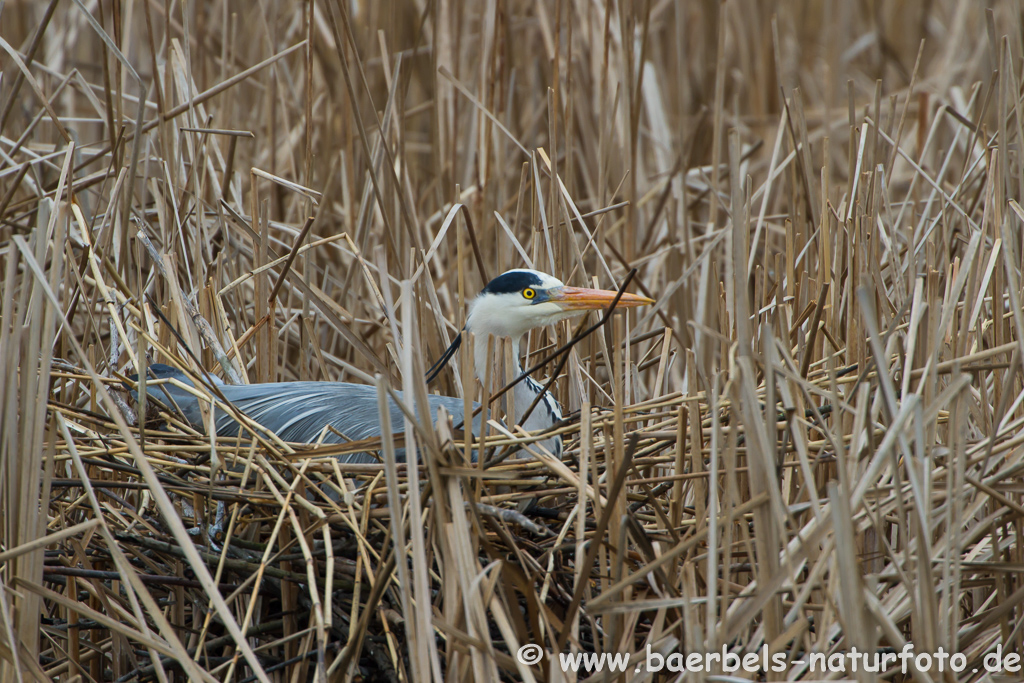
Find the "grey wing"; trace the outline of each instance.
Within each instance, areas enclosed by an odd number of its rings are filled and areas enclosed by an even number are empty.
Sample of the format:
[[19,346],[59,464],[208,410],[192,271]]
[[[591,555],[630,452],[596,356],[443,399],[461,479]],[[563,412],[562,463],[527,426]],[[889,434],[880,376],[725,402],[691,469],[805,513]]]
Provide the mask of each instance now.
[[[343,443],[379,437],[382,433],[377,392],[374,386],[335,382],[288,382],[282,383],[221,386],[226,398],[255,421],[275,433],[284,441],[300,443]],[[443,406],[458,427],[462,425],[464,410],[463,399],[429,395],[431,420],[436,420],[439,407]],[[389,396],[388,401],[392,431],[396,434],[404,433],[404,413]],[[223,435],[235,435],[238,431],[238,423],[225,413],[217,411],[217,433]],[[371,453],[357,453],[341,457],[344,462],[378,462],[378,458]],[[405,449],[396,449],[396,460],[405,461]],[[478,434],[480,419],[478,415],[474,421],[474,431]],[[400,401],[403,394],[397,391]]]
[[[219,383],[225,398],[259,424],[278,435],[284,441],[296,443],[343,443],[373,438],[382,435],[376,388],[371,386],[337,382],[286,382],[245,385],[227,385]],[[198,400],[186,391],[169,384],[152,388],[152,395],[169,406],[176,405],[192,425],[204,431]],[[462,427],[464,408],[462,398],[429,395],[431,418],[436,420],[438,408],[443,406],[451,416],[456,427]],[[217,434],[224,436],[237,436],[240,426],[230,415],[218,408],[215,413]],[[168,366],[154,365],[149,369],[156,378],[174,377],[186,384],[192,384],[184,374]],[[388,398],[393,433],[404,433],[404,413]],[[377,458],[371,453],[358,453],[341,457],[343,462],[378,462]],[[474,417],[473,432],[478,435],[482,416]],[[401,461],[405,458],[404,449],[398,449],[395,457]]]
[[[191,393],[179,387],[169,383],[155,385],[149,385],[147,394],[151,399],[155,399],[171,411],[184,417],[188,423],[200,430],[204,428],[199,402]],[[168,379],[174,379],[188,386],[195,386],[187,375],[173,367],[162,364],[153,364],[148,367],[148,377],[159,380]],[[214,383],[220,386],[226,386],[219,378],[212,377]],[[137,391],[126,385],[133,397],[138,400]],[[137,375],[130,375],[129,379],[137,382]]]
[[[330,382],[289,382],[222,387],[226,398],[260,425],[274,432],[284,441],[299,443],[342,443],[381,436],[381,422],[378,409],[376,388],[364,385]],[[231,416],[218,410],[217,415],[217,432],[221,435],[236,435],[240,426]],[[344,462],[376,462],[377,458],[369,453],[359,453],[341,457]],[[403,426],[400,410],[395,406],[391,406],[392,429],[398,432]]]

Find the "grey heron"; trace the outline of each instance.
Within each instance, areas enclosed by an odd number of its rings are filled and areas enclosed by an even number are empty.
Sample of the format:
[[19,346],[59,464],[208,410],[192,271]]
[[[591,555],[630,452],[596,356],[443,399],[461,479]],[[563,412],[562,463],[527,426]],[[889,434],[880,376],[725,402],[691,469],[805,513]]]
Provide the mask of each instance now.
[[[229,385],[215,379],[222,396],[260,425],[278,435],[283,441],[295,443],[344,443],[382,436],[376,387],[344,382],[306,381]],[[513,269],[493,278],[470,303],[464,331],[478,337],[474,349],[474,370],[483,383],[488,363],[487,335],[510,338],[515,375],[523,374],[518,360],[520,340],[528,331],[597,309],[607,308],[618,295],[617,307],[633,307],[653,303],[652,299],[632,294],[567,286],[555,277],[533,270]],[[547,430],[563,418],[556,399],[528,375],[513,387],[513,404],[522,413],[540,395],[540,402],[521,425],[528,431]],[[150,396],[169,397],[196,429],[204,430],[199,402],[192,393],[170,382],[151,390]],[[429,395],[430,413],[435,419],[442,406],[458,426],[464,420],[464,400],[457,397]],[[218,436],[237,436],[240,426],[231,415],[217,408],[214,417]],[[155,364],[149,367],[151,379],[175,378],[184,384],[193,385],[185,374],[170,366]],[[404,424],[402,410],[389,399],[392,427],[397,430]],[[359,453],[342,457],[343,462],[376,462],[370,453]],[[558,457],[561,451],[561,440],[558,436],[540,442]],[[458,336],[435,367],[438,371],[458,348],[462,335]],[[480,435],[482,411],[476,411],[472,425],[474,435]],[[404,460],[404,450],[397,456]]]

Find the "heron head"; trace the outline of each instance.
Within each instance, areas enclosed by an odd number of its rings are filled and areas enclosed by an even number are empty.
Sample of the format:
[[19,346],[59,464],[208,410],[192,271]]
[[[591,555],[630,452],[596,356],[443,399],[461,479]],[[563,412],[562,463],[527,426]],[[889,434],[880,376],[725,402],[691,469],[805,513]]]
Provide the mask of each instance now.
[[[479,335],[492,334],[517,340],[531,329],[551,324],[596,309],[608,308],[618,293],[613,291],[572,287],[545,273],[526,269],[514,269],[493,278],[471,303],[466,324],[467,330]],[[628,308],[654,303],[653,299],[624,292],[617,303],[617,308]]]

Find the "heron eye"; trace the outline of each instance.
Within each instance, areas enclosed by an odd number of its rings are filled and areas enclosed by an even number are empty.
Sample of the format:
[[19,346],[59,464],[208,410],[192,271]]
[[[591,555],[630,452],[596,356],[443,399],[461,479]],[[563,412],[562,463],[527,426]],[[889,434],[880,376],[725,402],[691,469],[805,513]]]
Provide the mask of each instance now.
[[531,288],[527,288],[523,290],[522,295],[527,299],[534,299],[536,295],[536,291]]

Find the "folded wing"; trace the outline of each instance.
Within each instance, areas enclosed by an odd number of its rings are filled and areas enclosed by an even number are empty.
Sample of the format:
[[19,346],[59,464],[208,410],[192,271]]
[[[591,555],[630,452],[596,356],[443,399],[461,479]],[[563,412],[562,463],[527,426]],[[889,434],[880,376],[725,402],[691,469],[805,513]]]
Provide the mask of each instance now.
[[[382,435],[376,388],[372,386],[338,382],[293,382],[240,385],[226,385],[217,380],[220,390],[233,405],[263,427],[275,433],[285,442],[339,444],[373,438]],[[149,394],[173,411],[175,406],[196,429],[205,431],[198,400],[187,391],[168,383],[151,389]],[[464,404],[461,398],[429,395],[430,415],[436,420],[439,408],[444,406],[457,428],[463,424]],[[215,414],[217,435],[237,436],[241,426],[229,414],[217,408]],[[171,366],[156,364],[149,367],[151,377],[157,379],[174,378],[187,385],[194,386],[187,376]],[[404,412],[388,397],[393,433],[404,433]],[[378,462],[377,457],[370,453],[357,453],[340,457],[343,462]],[[478,436],[482,417],[477,415],[473,422],[473,432]],[[405,449],[397,449],[396,458],[404,462]]]

